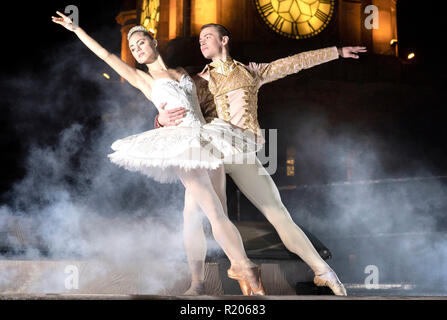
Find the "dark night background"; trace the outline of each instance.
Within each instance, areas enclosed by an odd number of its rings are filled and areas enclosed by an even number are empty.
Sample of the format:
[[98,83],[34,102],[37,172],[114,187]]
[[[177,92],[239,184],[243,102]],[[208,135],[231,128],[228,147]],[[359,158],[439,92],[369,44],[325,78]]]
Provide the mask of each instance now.
[[[46,70],[54,61],[52,57],[59,47],[78,41],[75,35],[52,23],[50,17],[55,14],[55,10],[63,11],[66,5],[73,4],[80,8],[80,25],[101,44],[112,52],[119,54],[120,48],[119,33],[120,27],[114,19],[122,8],[122,1],[112,0],[110,1],[79,1],[67,3],[56,1],[34,2],[36,1],[9,3],[7,13],[2,20],[3,59],[2,72],[2,97],[24,96],[28,93],[8,88],[8,79],[12,76],[41,77],[43,81],[52,81],[46,77]],[[411,109],[396,111],[400,114],[395,114],[393,110],[387,110],[388,116],[394,119],[392,125],[408,140],[413,140],[416,148],[415,154],[426,152],[433,152],[432,158],[427,160],[432,164],[438,173],[445,170],[444,121],[446,65],[440,42],[442,26],[442,19],[436,19],[442,14],[437,10],[431,10],[426,24],[422,25],[418,21],[421,13],[415,1],[398,1],[398,31],[400,56],[404,61],[407,53],[412,51],[416,53],[416,59],[407,67],[408,76],[404,75],[402,81],[434,88],[432,94],[421,96]],[[2,102],[2,148],[10,155],[3,158],[6,175],[2,178],[1,192],[5,191],[14,179],[20,177],[21,160],[25,153],[27,137],[16,131],[8,116],[14,107],[10,98],[7,102]],[[117,75],[105,64],[98,60],[98,66],[117,80]],[[66,118],[67,123],[79,116],[94,122],[94,115],[84,114]],[[96,58],[86,47],[81,54],[89,58]],[[93,98],[95,92],[95,87],[86,85],[91,92]],[[45,125],[45,130],[51,131],[54,127]],[[67,66],[68,73],[77,66]],[[102,32],[105,28],[109,30],[106,34]],[[58,124],[54,124],[56,130],[60,128]],[[263,114],[259,118],[263,123]],[[81,112],[89,113],[88,109]],[[67,81],[73,80],[68,76]]]
[[[122,0],[107,1],[78,1],[70,3],[55,1],[16,3],[9,4],[8,13],[2,20],[3,62],[1,78],[2,88],[2,129],[3,171],[0,188],[2,194],[9,189],[12,183],[26,174],[23,162],[31,143],[44,146],[54,143],[60,130],[75,122],[83,123],[86,136],[101,123],[101,114],[95,103],[103,96],[96,81],[102,81],[101,72],[107,72],[112,78],[110,87],[122,88],[130,85],[120,84],[118,75],[79,42],[74,34],[53,23],[50,18],[56,10],[63,11],[67,4],[77,5],[80,13],[80,25],[104,47],[118,55],[120,51],[120,28],[115,19],[122,8]],[[387,175],[395,176],[412,174],[402,164],[423,163],[435,175],[447,174],[445,139],[445,97],[446,64],[439,40],[443,20],[436,17],[442,14],[437,9],[430,12],[429,22],[422,27],[419,22],[420,12],[414,1],[398,1],[398,32],[401,69],[398,78],[391,81],[396,88],[384,93],[389,96],[389,103],[377,107],[372,100],[361,108],[336,108],[324,111],[337,123],[334,128],[346,126],[372,132],[386,140],[392,141],[398,145],[397,154],[389,157]],[[69,97],[64,108],[59,108],[52,114],[38,112],[39,103],[44,100],[51,104],[51,97],[37,88],[36,83],[43,87],[52,86],[55,97]],[[260,104],[286,103],[288,98],[275,95],[288,80],[288,88],[294,81],[292,77],[268,86],[260,92]],[[333,70],[345,72],[345,78],[362,81],[362,70],[373,70],[375,61],[367,54],[361,57],[359,64],[350,76],[339,63]],[[284,119],[280,113],[261,112],[259,117],[262,128],[279,128]],[[36,112],[19,119],[13,116],[15,109],[22,101],[35,101]],[[48,70],[60,61],[61,54],[71,59],[61,70],[63,82],[54,81]],[[312,182],[303,170],[301,184],[323,183],[332,182],[322,175],[315,174]],[[78,71],[84,59],[94,66],[90,78],[80,76]],[[294,78],[299,86],[310,78],[321,75],[316,68]],[[24,79],[31,80],[29,89],[15,85]],[[410,62],[405,62],[408,52],[415,52],[417,58]],[[377,69],[375,78],[381,80],[381,73],[385,79],[389,74]],[[297,184],[286,177],[279,184]],[[152,126],[153,111],[147,119],[148,127]],[[76,58],[68,48],[76,48]],[[345,65],[353,65],[357,62],[345,61]],[[280,136],[278,140],[287,141],[288,137]],[[235,56],[244,52],[235,50]],[[248,57],[242,56],[240,60],[245,61]],[[288,52],[279,48],[276,52]],[[133,87],[129,92],[137,94]],[[284,113],[284,117],[288,117],[289,113]]]
[[[447,175],[446,116],[446,59],[442,44],[444,25],[443,11],[432,5],[421,10],[421,1],[398,0],[397,21],[400,56],[383,58],[365,54],[357,61],[339,61],[292,76],[264,87],[259,94],[259,106],[286,106],[279,113],[272,109],[260,110],[259,119],[262,128],[278,128],[278,172],[272,177],[279,187],[297,185],[297,189],[280,189],[283,200],[295,219],[313,231],[309,218],[315,219],[316,234],[334,253],[335,263],[350,261],[356,253],[366,265],[373,256],[375,264],[391,264],[383,276],[395,281],[407,280],[418,274],[425,283],[429,266],[415,266],[414,258],[423,261],[426,251],[406,255],[406,248],[425,248],[414,246],[414,240],[402,237],[402,242],[378,237],[372,246],[367,238],[341,238],[351,231],[357,234],[417,231],[425,227],[424,218],[429,217],[431,234],[422,238],[421,243],[438,245],[426,257],[430,263],[443,256],[439,252],[447,247],[431,238],[438,231],[445,232],[447,226],[445,177],[424,182],[362,186],[351,189],[320,190],[300,189],[300,185],[321,184],[346,180],[346,171],[330,152],[342,154],[350,142],[358,163],[352,180]],[[101,213],[139,210],[147,204],[154,215],[163,215],[163,204],[172,197],[177,201],[173,206],[176,214],[181,211],[182,189],[156,184],[150,187],[146,178],[119,170],[105,158],[114,139],[152,128],[155,111],[136,89],[119,82],[119,76],[84,46],[74,34],[53,23],[50,17],[71,4],[79,8],[81,27],[104,47],[119,56],[121,48],[120,28],[115,19],[122,8],[122,0],[102,1],[49,1],[9,2],[1,20],[2,44],[0,144],[2,149],[2,173],[0,179],[0,203],[14,203],[12,211],[25,209],[35,201],[40,210],[53,201],[57,203],[58,187],[79,196],[91,193],[87,207]],[[296,159],[296,177],[285,176],[284,153],[286,145],[297,141],[302,143]],[[241,203],[242,220],[255,220],[264,218],[246,201]],[[357,265],[351,264],[343,270],[346,279],[364,275]],[[229,209],[233,219],[235,210],[235,187],[229,178]],[[371,149],[379,154],[382,168],[367,165]],[[280,57],[291,53],[286,40],[277,40],[285,47],[271,49]],[[357,220],[348,226],[337,225],[337,213],[347,222],[354,220],[347,213],[352,207]],[[298,111],[293,109],[300,97],[310,97],[314,105],[302,105]],[[246,63],[248,59],[242,46],[233,56]],[[440,271],[429,280],[436,284],[447,277]],[[325,96],[324,85],[332,85],[338,81],[341,86],[331,91]],[[344,142],[330,139],[343,136],[344,129],[352,135]],[[142,115],[137,127],[129,127],[135,114]],[[104,131],[99,130],[105,118],[113,120]],[[406,62],[408,52],[415,52],[417,58]],[[20,187],[11,193],[12,185],[22,180]],[[297,94],[290,103],[289,96],[298,86]],[[108,82],[101,76],[106,71],[112,78]],[[263,57],[271,54],[260,52],[253,60]],[[326,225],[317,220],[331,216]],[[404,274],[399,273],[408,266],[415,267]],[[297,132],[289,130],[289,124],[295,124]],[[327,107],[333,93],[334,105]],[[325,117],[320,128],[320,114]],[[43,197],[41,188],[48,188]],[[143,192],[141,186],[152,190]],[[364,167],[372,171],[361,172]],[[381,68],[390,65],[389,71]]]

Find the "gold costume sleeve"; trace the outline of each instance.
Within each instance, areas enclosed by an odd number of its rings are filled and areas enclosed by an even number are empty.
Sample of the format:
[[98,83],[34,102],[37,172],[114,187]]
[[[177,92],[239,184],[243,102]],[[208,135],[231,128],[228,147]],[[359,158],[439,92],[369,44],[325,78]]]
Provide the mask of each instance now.
[[200,105],[202,113],[207,123],[218,117],[214,100],[214,98],[210,91],[208,87],[208,81],[197,75],[193,77],[196,86],[198,98]]
[[339,58],[337,47],[331,47],[303,52],[287,57],[276,60],[270,63],[260,63],[262,64],[252,63],[249,64],[249,69],[257,75],[259,80],[259,87],[264,84],[298,72],[304,69],[307,69],[320,64],[328,62]]

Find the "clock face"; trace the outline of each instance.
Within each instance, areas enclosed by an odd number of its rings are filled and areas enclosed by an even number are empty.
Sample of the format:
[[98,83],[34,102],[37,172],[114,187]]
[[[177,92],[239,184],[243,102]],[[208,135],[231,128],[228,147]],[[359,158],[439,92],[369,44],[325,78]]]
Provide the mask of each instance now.
[[254,0],[258,12],[266,24],[277,33],[287,37],[298,39],[307,38],[314,36],[322,31],[327,25],[332,17],[335,5],[335,0]]
[[158,30],[159,14],[160,0],[143,0],[142,3],[141,11],[140,24],[144,26],[148,31],[152,33],[155,38]]

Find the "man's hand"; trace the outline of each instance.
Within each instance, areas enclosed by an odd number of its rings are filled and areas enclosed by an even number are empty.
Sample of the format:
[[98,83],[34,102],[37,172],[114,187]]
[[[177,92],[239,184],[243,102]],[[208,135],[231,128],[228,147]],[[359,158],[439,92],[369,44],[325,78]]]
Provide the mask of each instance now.
[[352,46],[354,47],[346,47],[338,48],[339,55],[344,58],[353,58],[357,59],[359,58],[359,54],[358,56],[357,53],[362,52],[367,52],[366,47],[356,46]]
[[175,120],[182,119],[186,114],[186,109],[182,107],[177,108],[169,110],[165,110],[165,107],[167,103],[162,103],[160,106],[160,110],[158,118],[158,123],[162,126],[175,126],[181,123],[182,121],[183,120],[177,121]]

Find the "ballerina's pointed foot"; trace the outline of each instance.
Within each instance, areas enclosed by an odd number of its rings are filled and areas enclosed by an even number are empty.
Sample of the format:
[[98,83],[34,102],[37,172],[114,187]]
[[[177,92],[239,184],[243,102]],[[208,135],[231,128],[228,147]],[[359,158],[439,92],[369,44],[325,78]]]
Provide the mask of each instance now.
[[203,281],[193,281],[191,284],[190,288],[183,294],[185,295],[205,295],[205,282]]
[[[262,283],[261,274],[261,269],[257,266],[246,268],[237,271],[231,268],[227,270],[228,277],[235,280],[238,280],[243,295],[257,295],[262,296],[266,295],[265,290]],[[256,286],[250,284],[249,277],[253,277],[254,276],[256,280]]]
[[330,271],[320,275],[316,275],[314,278],[314,283],[318,286],[326,286],[330,288],[333,292],[335,295],[342,296],[347,296],[347,294],[346,290],[344,286],[338,278],[334,271]]

